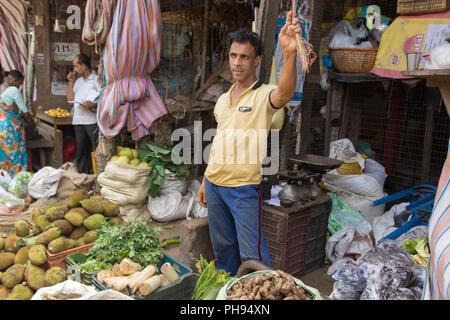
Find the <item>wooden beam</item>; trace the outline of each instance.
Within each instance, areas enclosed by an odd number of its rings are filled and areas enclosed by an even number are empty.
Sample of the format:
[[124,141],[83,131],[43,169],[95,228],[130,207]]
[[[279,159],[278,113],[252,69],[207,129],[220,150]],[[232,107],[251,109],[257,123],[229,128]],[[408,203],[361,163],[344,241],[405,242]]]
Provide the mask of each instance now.
[[51,84],[50,65],[51,57],[50,34],[51,21],[50,20],[50,7],[49,0],[43,0],[39,1],[33,1],[35,17],[35,22],[39,23],[35,26],[36,40],[35,69],[36,79],[37,77],[36,86],[37,97],[44,105],[48,100],[48,94],[51,90]]
[[276,38],[275,40],[277,23],[280,5],[280,0],[262,0],[258,10],[257,21],[255,21],[255,32],[258,33],[262,40],[264,45],[262,57],[257,75],[259,79],[265,83],[269,82],[272,64],[273,55],[276,43]]

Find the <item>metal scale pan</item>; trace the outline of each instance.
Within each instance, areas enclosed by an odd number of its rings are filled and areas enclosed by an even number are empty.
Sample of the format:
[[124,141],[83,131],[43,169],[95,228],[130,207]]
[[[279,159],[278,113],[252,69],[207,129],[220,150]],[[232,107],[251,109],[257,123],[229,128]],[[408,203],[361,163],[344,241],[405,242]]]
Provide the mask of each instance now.
[[297,155],[290,158],[288,160],[297,164],[303,168],[311,172],[324,174],[331,170],[335,169],[341,166],[345,162],[322,156],[311,154],[303,154],[301,155]]

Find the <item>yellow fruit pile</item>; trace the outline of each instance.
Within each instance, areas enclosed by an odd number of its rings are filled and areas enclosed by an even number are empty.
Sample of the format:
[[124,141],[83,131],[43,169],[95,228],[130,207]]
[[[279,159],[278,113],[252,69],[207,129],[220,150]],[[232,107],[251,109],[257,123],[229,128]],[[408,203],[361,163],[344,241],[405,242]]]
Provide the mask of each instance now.
[[149,167],[149,164],[146,162],[140,162],[138,155],[138,151],[134,149],[132,149],[125,147],[127,148],[121,148],[121,149],[118,154],[111,157],[109,161],[110,162],[118,162],[130,164],[136,166],[142,166]]
[[44,113],[52,117],[57,118],[61,118],[70,117],[71,115],[72,114],[68,111],[59,107],[58,107],[45,111],[44,112]]

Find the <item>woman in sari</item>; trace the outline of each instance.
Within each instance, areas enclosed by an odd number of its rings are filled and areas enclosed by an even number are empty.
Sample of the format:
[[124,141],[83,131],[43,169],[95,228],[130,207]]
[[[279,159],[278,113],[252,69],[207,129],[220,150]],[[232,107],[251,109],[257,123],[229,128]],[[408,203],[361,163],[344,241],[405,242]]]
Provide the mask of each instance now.
[[18,70],[9,71],[9,86],[0,96],[0,168],[7,171],[12,177],[20,171],[26,171],[28,159],[26,147],[25,130],[23,116],[29,111],[23,100],[22,95],[19,89],[23,83],[24,77]]

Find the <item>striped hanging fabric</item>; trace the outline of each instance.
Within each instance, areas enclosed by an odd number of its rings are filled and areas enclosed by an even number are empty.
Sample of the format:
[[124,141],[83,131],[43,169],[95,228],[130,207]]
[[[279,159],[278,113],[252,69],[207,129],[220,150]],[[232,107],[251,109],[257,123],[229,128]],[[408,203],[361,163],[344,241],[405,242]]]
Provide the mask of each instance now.
[[85,18],[82,35],[82,41],[89,45],[103,46],[107,39],[107,37],[111,28],[116,0],[87,0],[85,11]]
[[0,63],[4,71],[18,70],[23,73],[26,79],[27,61],[28,52],[26,31],[27,33],[26,20],[26,9],[21,0],[0,0]]
[[97,118],[99,127],[106,137],[115,137],[125,125],[128,131],[132,133],[132,139],[136,141],[149,134],[152,123],[157,119],[167,113],[166,109],[151,80],[151,73],[159,63],[160,57],[160,40],[162,25],[162,20],[158,0],[118,0],[116,6],[113,22],[106,44],[103,57],[106,86],[102,93],[98,106]]

